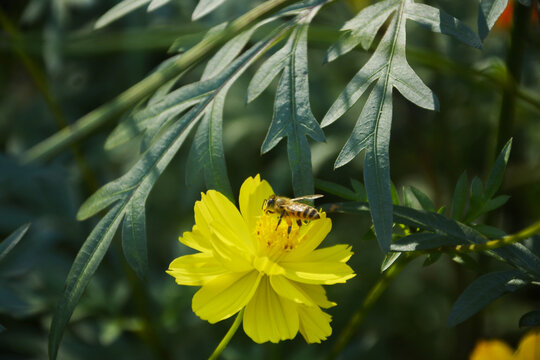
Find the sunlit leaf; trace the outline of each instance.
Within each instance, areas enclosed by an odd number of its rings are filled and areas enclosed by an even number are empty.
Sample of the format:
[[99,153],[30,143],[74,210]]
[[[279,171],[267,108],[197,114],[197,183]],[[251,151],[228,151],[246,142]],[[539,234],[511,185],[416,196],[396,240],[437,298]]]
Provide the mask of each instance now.
[[172,0],[152,0],[147,9],[148,12],[154,11],[155,10],[171,1]]
[[483,40],[486,38],[489,32],[508,4],[508,0],[481,0],[479,5],[478,26],[479,37]]
[[98,29],[103,27],[126,15],[150,2],[152,0],[123,0],[114,6],[110,9],[97,20],[95,24],[95,28]]
[[202,17],[208,14],[224,3],[227,0],[200,0],[195,9],[192,15],[192,20],[197,20]]
[[521,271],[510,270],[490,273],[482,276],[477,279],[467,287],[454,304],[450,312],[447,322],[447,326],[454,326],[464,321],[485,307],[505,293],[512,292],[528,284],[530,281]]
[[453,246],[463,244],[463,240],[450,237],[443,234],[424,232],[419,233],[415,233],[401,238],[397,240],[390,245],[390,250],[400,252],[425,250],[437,248],[443,246]]
[[314,193],[314,187],[311,163],[311,155],[307,135],[316,141],[324,141],[324,134],[312,113],[309,101],[308,71],[307,60],[307,39],[308,25],[320,8],[320,5],[305,11],[305,14],[298,15],[299,19],[298,25],[291,34],[287,44],[291,43],[291,48],[278,85],[274,105],[274,112],[271,124],[261,149],[263,154],[275,147],[283,138],[287,136],[287,149],[294,192],[297,196]]
[[222,120],[224,102],[227,91],[227,89],[221,91],[214,99],[212,104],[206,112],[199,125],[189,153],[188,160],[186,166],[186,183],[190,185],[196,182],[201,171],[203,172],[206,186],[209,188],[215,189],[226,195],[229,199],[233,200],[232,190],[228,178],[223,147],[222,134]]
[[442,10],[425,4],[411,3],[406,9],[408,18],[433,31],[452,36],[464,43],[475,48],[481,48],[481,42],[477,35],[473,31],[457,18],[451,16]]
[[[362,33],[369,24],[372,37],[365,37],[364,45],[369,45],[378,29],[391,15],[391,19],[384,35],[371,58],[353,78],[331,107],[322,122],[322,126],[326,126],[334,122],[353,106],[366,91],[371,88],[370,93],[349,139],[336,159],[335,167],[344,166],[365,149],[364,178],[378,240],[383,251],[387,251],[390,245],[392,221],[392,208],[390,190],[389,144],[392,115],[392,91],[394,87],[408,100],[423,108],[430,110],[438,110],[438,101],[435,95],[423,82],[406,61],[406,29],[405,24],[407,19],[414,20],[434,31],[452,35],[473,46],[479,46],[479,42],[473,32],[461,22],[440,10],[423,4],[417,4],[410,0],[397,1],[387,0],[375,4],[363,10],[343,27],[343,30],[351,31],[356,41],[362,41]],[[355,45],[353,41],[344,45],[340,44],[330,50],[326,59],[330,60],[350,50]]]
[[359,197],[357,193],[351,190],[346,187],[336,183],[319,179],[315,179],[315,188],[323,191],[327,193],[335,195],[341,198],[353,201],[362,201],[363,199]]

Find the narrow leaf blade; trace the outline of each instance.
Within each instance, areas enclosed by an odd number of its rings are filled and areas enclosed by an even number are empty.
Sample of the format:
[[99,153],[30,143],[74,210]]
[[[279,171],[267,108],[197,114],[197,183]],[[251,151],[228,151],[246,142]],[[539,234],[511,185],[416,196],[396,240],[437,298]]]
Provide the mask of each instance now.
[[111,23],[135,10],[143,6],[152,0],[124,0],[119,3],[111,8],[96,21],[95,25],[95,29],[101,28]]
[[130,266],[141,280],[145,280],[147,276],[148,268],[147,243],[146,232],[145,205],[146,199],[143,194],[137,193],[127,206],[127,209],[123,223],[122,232],[122,248],[127,261]]
[[461,220],[464,212],[468,197],[468,180],[466,172],[463,172],[458,179],[454,191],[450,213],[450,217],[455,220]]
[[194,11],[192,15],[192,20],[194,21],[208,14],[224,3],[227,0],[200,0]]
[[90,280],[103,258],[118,227],[124,214],[124,206],[118,204],[102,218],[87,238],[76,257],[66,280],[65,288],[52,320],[49,338],[49,359],[53,360],[56,359],[58,348],[66,326],[78,302]]
[[22,225],[1,242],[0,243],[0,261],[13,249],[26,233],[29,228],[31,224],[29,222],[28,224]]
[[479,5],[478,26],[479,37],[483,40],[487,37],[491,29],[508,4],[508,0],[481,0]]
[[485,307],[505,293],[512,292],[526,285],[530,282],[520,271],[510,270],[490,273],[482,276],[477,279],[467,287],[454,304],[450,312],[447,322],[447,326],[454,326],[464,321]]
[[495,194],[498,190],[502,183],[504,177],[504,173],[509,159],[512,143],[512,139],[510,139],[503,148],[497,158],[486,183],[485,193],[484,195],[486,199],[491,199]]

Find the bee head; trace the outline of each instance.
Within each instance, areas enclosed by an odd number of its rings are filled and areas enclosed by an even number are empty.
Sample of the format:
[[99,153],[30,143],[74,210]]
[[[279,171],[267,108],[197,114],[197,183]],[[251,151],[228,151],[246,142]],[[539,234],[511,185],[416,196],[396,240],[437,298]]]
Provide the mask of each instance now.
[[274,209],[276,204],[276,195],[271,195],[269,198],[264,200],[263,205],[263,209],[267,210]]

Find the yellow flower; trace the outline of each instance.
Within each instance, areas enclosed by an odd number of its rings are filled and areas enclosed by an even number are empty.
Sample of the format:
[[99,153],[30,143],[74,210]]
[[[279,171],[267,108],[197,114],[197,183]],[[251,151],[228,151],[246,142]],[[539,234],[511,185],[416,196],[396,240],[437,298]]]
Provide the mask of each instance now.
[[483,340],[478,342],[470,356],[470,360],[536,360],[540,359],[540,329],[532,330],[522,338],[516,352],[514,353],[512,348],[504,342],[499,340]]
[[168,272],[181,285],[201,286],[192,299],[192,309],[200,318],[213,323],[229,318],[243,309],[243,326],[245,333],[257,343],[272,342],[294,338],[299,331],[308,343],[320,342],[331,334],[331,316],[320,309],[337,305],[327,299],[323,285],[342,283],[356,275],[346,263],[352,254],[350,246],[338,245],[320,249],[316,249],[331,229],[331,220],[321,211],[321,218],[299,226],[294,222],[289,235],[287,221],[282,221],[278,227],[279,214],[265,214],[262,208],[264,200],[274,193],[270,185],[258,176],[246,179],[240,190],[239,203],[240,211],[221,193],[211,190],[195,203],[195,224],[190,232],[185,232],[179,241],[200,252],[178,258],[171,262]]

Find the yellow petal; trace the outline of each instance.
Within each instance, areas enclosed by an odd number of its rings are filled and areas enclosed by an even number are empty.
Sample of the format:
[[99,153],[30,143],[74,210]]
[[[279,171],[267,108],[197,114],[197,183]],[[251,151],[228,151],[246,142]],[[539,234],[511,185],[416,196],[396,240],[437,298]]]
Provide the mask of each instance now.
[[211,244],[213,248],[214,255],[229,269],[234,272],[239,272],[248,271],[253,268],[252,262],[253,254],[244,247],[244,242],[237,233],[232,230],[227,226],[220,223],[211,223],[212,236],[212,240]]
[[301,230],[305,232],[299,241],[299,243],[294,250],[289,253],[283,260],[286,261],[295,261],[309,254],[320,245],[330,231],[332,226],[331,219],[327,218],[325,213],[321,212],[320,214],[321,218],[310,222],[306,225],[302,225]]
[[353,271],[345,262],[349,259],[352,254],[348,245],[336,245],[331,247],[315,250],[305,256],[299,261],[284,261],[279,263],[285,270],[285,276],[292,280],[310,284],[327,284],[342,283],[355,276]]
[[272,288],[267,276],[264,276],[255,294],[246,307],[243,319],[243,327],[246,334],[253,340],[258,343],[270,341],[276,343],[282,340],[291,339],[295,337],[299,328],[299,320],[296,305],[290,300],[280,297]]
[[212,252],[212,247],[210,241],[210,234],[205,236],[199,229],[199,225],[194,225],[191,232],[184,232],[182,236],[179,239],[180,242],[189,247],[197,250],[201,252]]
[[299,329],[307,343],[319,343],[323,340],[325,340],[331,335],[332,331],[330,324],[331,320],[331,316],[323,311],[318,307],[298,306],[298,312],[300,321],[300,325]]
[[192,302],[192,310],[202,319],[214,323],[230,317],[242,309],[251,300],[260,281],[259,274],[255,271],[243,273],[230,273],[218,277],[205,284],[194,296]]
[[514,356],[514,360],[536,360],[540,359],[540,329],[536,329],[527,333],[521,340],[517,350]]
[[263,203],[269,196],[273,194],[273,191],[268,182],[260,180],[260,176],[257,174],[254,178],[250,177],[245,180],[240,189],[239,201],[240,211],[251,233],[253,233],[256,225],[257,219],[262,213]]
[[297,303],[304,304],[308,306],[316,306],[315,302],[306,294],[300,286],[302,284],[289,280],[285,277],[280,275],[270,276],[270,282],[274,291],[283,297],[293,301]]
[[204,236],[210,236],[212,223],[218,223],[227,227],[239,235],[237,236],[244,241],[238,244],[246,248],[254,247],[253,246],[247,226],[235,205],[230,202],[224,195],[214,190],[210,190],[205,194],[201,194],[201,201],[196,202],[195,207],[195,217],[196,223]]
[[296,281],[309,284],[324,284],[328,285],[338,283],[343,283],[355,276],[353,271],[347,264],[340,262],[296,262],[294,263],[281,264],[285,271],[285,276],[290,279]]
[[340,244],[329,247],[318,249],[310,253],[302,258],[302,261],[321,262],[347,262],[353,254],[350,245]]
[[317,305],[323,308],[328,308],[338,305],[334,302],[329,301],[326,295],[326,291],[322,285],[310,284],[301,283],[297,283],[302,289],[315,303]]
[[182,256],[173,260],[169,266],[169,268],[166,272],[175,278],[177,283],[181,285],[201,286],[215,278],[228,272],[228,270],[209,253],[199,253],[195,254]]
[[504,342],[497,340],[480,340],[476,345],[473,351],[470,356],[469,360],[512,360],[513,356],[511,347]]

